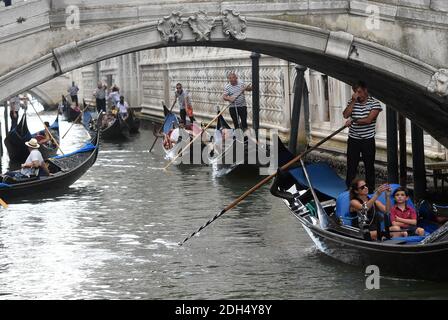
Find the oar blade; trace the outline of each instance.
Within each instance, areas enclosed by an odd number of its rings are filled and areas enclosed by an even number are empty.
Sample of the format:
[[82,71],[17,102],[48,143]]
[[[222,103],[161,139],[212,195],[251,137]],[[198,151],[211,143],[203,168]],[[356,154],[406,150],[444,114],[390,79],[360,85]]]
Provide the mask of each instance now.
[[0,204],[4,207],[2,208],[7,209],[8,208],[8,204],[2,199],[0,197]]

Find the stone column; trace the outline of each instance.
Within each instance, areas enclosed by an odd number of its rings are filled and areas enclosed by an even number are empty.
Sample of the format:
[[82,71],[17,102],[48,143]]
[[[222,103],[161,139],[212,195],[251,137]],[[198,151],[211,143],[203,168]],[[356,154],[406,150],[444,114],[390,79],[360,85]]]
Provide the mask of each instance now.
[[387,107],[386,115],[387,117],[387,158],[388,180],[389,183],[399,183],[398,170],[398,145],[397,122],[397,115],[396,111],[389,107]]
[[253,111],[252,124],[255,131],[257,142],[259,137],[258,133],[259,127],[260,97],[259,65],[260,53],[253,52],[250,57],[252,60],[252,107]]
[[304,90],[305,82],[304,74],[307,68],[303,66],[297,65],[296,68],[297,73],[296,78],[294,85],[294,100],[291,123],[290,140],[289,145],[289,149],[291,153],[295,154],[297,149],[297,144],[299,129],[300,113],[301,115],[302,98]]
[[426,191],[426,171],[425,166],[424,145],[424,141],[423,130],[414,123],[413,122],[411,126],[412,144],[413,166],[414,188],[414,202],[424,198]]
[[318,125],[324,122],[325,114],[325,104],[324,83],[322,78],[322,74],[318,72],[313,70],[310,74],[311,82],[311,86],[310,90],[312,98],[310,100],[312,113],[312,117],[313,121]]
[[343,122],[343,112],[350,98],[350,91],[347,90],[348,85],[336,79],[329,77],[329,99],[330,119],[331,129],[333,130],[342,126]]

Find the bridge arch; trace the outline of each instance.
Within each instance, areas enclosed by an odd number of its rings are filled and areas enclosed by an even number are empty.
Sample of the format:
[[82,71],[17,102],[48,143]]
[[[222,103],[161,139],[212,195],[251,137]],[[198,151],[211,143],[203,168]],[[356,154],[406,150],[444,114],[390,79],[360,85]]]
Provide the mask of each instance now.
[[226,10],[222,15],[213,17],[201,12],[190,18],[182,17],[178,12],[159,20],[121,28],[76,42],[72,42],[53,49],[39,59],[30,62],[0,77],[0,101],[17,93],[25,91],[69,71],[106,59],[137,51],[172,46],[211,46],[256,51],[303,65],[348,83],[353,83],[360,79],[365,80],[369,85],[371,93],[417,124],[448,148],[448,136],[445,131],[448,124],[448,73],[444,70],[439,70],[419,60],[383,46],[354,36],[348,33],[331,31],[300,24],[256,17],[242,17],[232,11]]

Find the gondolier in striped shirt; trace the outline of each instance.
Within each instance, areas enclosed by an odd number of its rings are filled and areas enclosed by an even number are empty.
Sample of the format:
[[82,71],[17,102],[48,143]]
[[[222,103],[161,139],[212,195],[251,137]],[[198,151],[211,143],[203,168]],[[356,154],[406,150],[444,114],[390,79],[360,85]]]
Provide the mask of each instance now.
[[376,121],[379,114],[382,110],[382,107],[378,100],[371,97],[368,92],[367,86],[364,82],[360,81],[353,86],[354,93],[346,108],[343,113],[344,118],[351,118],[345,123],[349,129],[347,148],[347,170],[346,183],[349,188],[352,181],[356,178],[358,165],[362,154],[362,158],[365,166],[366,178],[366,183],[371,193],[375,188],[375,168],[374,168],[376,149],[375,139],[376,127]]
[[76,104],[79,103],[78,98],[79,87],[76,85],[74,81],[72,81],[72,86],[67,90],[69,93],[71,97],[72,103]]
[[[245,96],[244,91],[252,91],[251,84],[247,85],[243,82],[238,80],[238,78],[235,72],[230,72],[228,76],[229,83],[225,87],[223,99],[231,103],[229,110],[231,116],[234,124],[235,129],[241,128],[244,132],[247,128],[247,109]],[[243,91],[241,95],[240,93]]]

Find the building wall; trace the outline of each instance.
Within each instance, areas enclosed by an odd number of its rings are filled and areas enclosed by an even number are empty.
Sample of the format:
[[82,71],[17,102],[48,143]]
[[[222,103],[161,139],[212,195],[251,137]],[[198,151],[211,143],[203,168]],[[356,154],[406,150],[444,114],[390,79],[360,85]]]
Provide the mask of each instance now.
[[[162,100],[168,107],[172,106],[176,82],[182,83],[185,89],[190,91],[197,120],[208,123],[215,115],[216,105],[222,108],[227,105],[222,99],[223,89],[227,81],[226,75],[230,71],[236,71],[240,79],[247,83],[251,83],[251,65],[250,52],[223,48],[171,47],[144,51],[110,59],[74,72],[72,76],[81,86],[81,96],[85,94],[86,100],[92,99],[92,93],[99,79],[106,83],[118,85],[132,107],[141,107],[143,116],[162,117]],[[260,128],[278,129],[284,139],[289,137],[291,114],[294,93],[295,65],[279,59],[263,55],[260,60]],[[312,145],[341,127],[344,123],[342,112],[352,94],[350,86],[338,80],[312,70],[307,70],[305,77],[308,85],[310,106],[310,137]],[[384,111],[380,113],[377,123],[377,140],[378,152],[377,159],[386,161],[386,107],[383,103]],[[429,135],[425,135],[425,153],[429,159],[447,159],[447,152],[438,142]],[[346,152],[347,129],[323,146],[323,149],[344,153]],[[246,94],[248,106],[248,122],[252,121],[251,94]],[[408,120],[408,152],[411,153],[410,123]],[[299,141],[303,141],[307,136],[302,127]],[[226,119],[230,121],[230,116],[226,112]],[[178,111],[176,106],[173,111]]]

